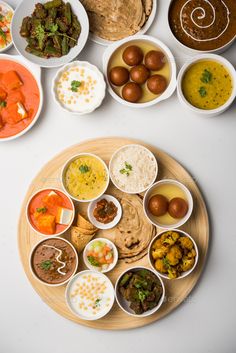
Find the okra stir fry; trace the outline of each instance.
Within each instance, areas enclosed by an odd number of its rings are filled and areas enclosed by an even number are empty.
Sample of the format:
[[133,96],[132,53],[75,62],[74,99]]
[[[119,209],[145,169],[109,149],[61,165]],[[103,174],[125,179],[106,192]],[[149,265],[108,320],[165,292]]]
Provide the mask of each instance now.
[[24,18],[20,30],[20,35],[26,39],[28,44],[25,51],[42,58],[61,57],[68,54],[71,48],[72,48],[77,44],[81,31],[81,26],[76,16],[72,11],[70,3],[65,3],[61,0],[53,0],[42,4],[40,3],[36,4],[33,14]]

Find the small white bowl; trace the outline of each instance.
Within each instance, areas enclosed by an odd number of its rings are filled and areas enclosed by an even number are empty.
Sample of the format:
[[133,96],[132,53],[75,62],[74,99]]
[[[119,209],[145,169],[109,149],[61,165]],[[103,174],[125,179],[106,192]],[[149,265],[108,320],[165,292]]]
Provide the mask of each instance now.
[[[118,305],[121,309],[123,311],[130,316],[142,318],[147,317],[153,314],[158,311],[161,306],[162,305],[165,298],[165,287],[161,277],[158,275],[156,271],[154,271],[150,268],[145,267],[141,266],[135,266],[137,267],[132,267],[124,271],[118,278],[115,285],[115,292],[116,300]],[[157,306],[152,309],[147,311],[140,315],[136,314],[135,314],[133,310],[129,308],[129,302],[124,298],[123,298],[119,292],[118,285],[121,279],[124,274],[131,271],[133,272],[137,272],[139,270],[143,270],[141,269],[147,270],[153,273],[159,280],[162,287],[163,291],[162,295]]]
[[[14,9],[7,3],[3,1],[0,1],[0,6],[2,5],[9,9],[9,11],[12,11],[13,16],[14,14]],[[11,42],[5,47],[1,49],[0,48],[0,53],[2,53],[6,51],[12,47],[13,43],[12,39]],[[11,34],[12,36],[11,25],[10,27]]]
[[[146,33],[149,29],[153,23],[156,16],[157,8],[157,0],[153,0],[153,4],[151,12],[148,18],[148,19],[144,25],[135,35],[142,35]],[[116,41],[107,40],[100,37],[90,32],[89,38],[94,42],[101,45],[106,46],[113,44]]]
[[[119,222],[121,218],[122,214],[122,208],[120,203],[115,197],[110,195],[104,194],[98,199],[94,201],[89,204],[87,212],[88,216],[89,219],[92,224],[99,229],[110,229],[116,226]],[[93,214],[93,212],[96,206],[97,202],[98,202],[103,199],[104,199],[108,201],[109,202],[113,202],[117,208],[117,214],[115,218],[109,223],[102,223],[97,221]]]
[[[116,42],[107,47],[104,53],[103,58],[103,70],[106,80],[108,86],[108,90],[112,97],[118,102],[126,106],[134,108],[144,108],[152,106],[160,102],[169,98],[174,92],[176,88],[176,66],[175,59],[169,48],[162,42],[154,37],[146,35],[135,35]],[[121,46],[130,42],[135,43],[135,41],[145,41],[157,46],[163,51],[167,58],[170,66],[171,76],[169,84],[165,91],[160,95],[156,98],[148,102],[142,103],[132,103],[125,100],[116,93],[113,89],[109,81],[108,74],[108,66],[111,58],[115,51]]]
[[[186,108],[194,113],[207,117],[213,117],[217,116],[221,114],[228,109],[233,102],[236,96],[236,73],[235,69],[231,63],[226,59],[220,55],[212,54],[202,54],[198,55],[191,59],[183,65],[179,73],[177,80],[177,92],[178,98],[181,104]],[[215,109],[207,110],[197,108],[188,102],[183,93],[182,88],[182,82],[184,75],[190,66],[200,61],[204,61],[205,60],[210,60],[218,62],[227,68],[232,78],[233,82],[233,89],[230,97],[226,103],[219,107]]]
[[193,266],[190,270],[183,272],[179,277],[175,278],[177,280],[185,277],[192,273],[196,266],[198,262],[199,256],[198,248],[196,243],[192,237],[187,233],[182,230],[176,229],[168,229],[164,231],[163,231],[155,236],[152,240],[149,246],[148,251],[148,258],[150,266],[151,266],[155,273],[158,273],[161,277],[169,280],[173,280],[168,277],[168,275],[162,273],[156,270],[154,266],[153,261],[151,257],[151,252],[153,243],[163,234],[169,231],[180,233],[182,235],[187,237],[193,242],[196,253],[195,262]]
[[179,47],[182,50],[187,54],[191,54],[195,55],[205,53],[220,54],[226,51],[234,42],[236,38],[236,33],[235,35],[230,41],[221,47],[215,49],[209,50],[199,50],[191,48],[183,44],[182,42],[178,40],[172,31],[171,27],[170,26],[169,15],[170,9],[172,5],[172,2],[176,0],[171,0],[170,4],[169,5],[167,20],[167,25],[172,35],[172,36]]
[[[23,0],[18,6],[15,11],[11,27],[13,42],[17,50],[20,54],[31,62],[38,65],[42,67],[49,68],[61,66],[75,59],[80,53],[84,47],[87,41],[89,32],[89,23],[87,14],[82,4],[77,0],[70,0],[71,7],[73,12],[77,17],[81,25],[81,32],[78,41],[77,45],[73,48],[71,48],[68,54],[59,58],[51,58],[47,59],[38,57],[27,52],[25,50],[27,43],[25,38],[21,37],[20,30],[23,18],[28,15],[29,16],[33,13],[35,6],[39,1],[35,0],[27,1],[29,0]],[[40,3],[44,3],[48,0],[44,0]]]
[[37,113],[36,113],[34,118],[32,121],[26,128],[15,135],[3,138],[0,138],[0,142],[3,142],[12,140],[17,138],[23,135],[27,132],[34,126],[38,119],[40,115],[42,109],[44,96],[43,95],[43,90],[41,82],[41,68],[25,59],[22,56],[16,55],[0,54],[0,61],[3,60],[7,60],[15,62],[21,65],[30,72],[30,73],[34,78],[37,84],[39,91],[39,105]]
[[[109,313],[113,306],[115,298],[114,292],[114,288],[109,278],[105,275],[96,271],[86,270],[78,273],[72,278],[71,279],[67,285],[65,293],[65,297],[66,303],[71,312],[78,317],[83,320],[90,321],[94,321],[99,319],[103,317]],[[109,290],[112,296],[108,307],[103,311],[99,314],[95,315],[92,317],[87,317],[78,313],[73,307],[72,303],[72,299],[70,297],[70,292],[71,288],[75,282],[79,279],[79,277],[86,275],[90,275],[92,274],[99,275],[107,284],[109,288]]]
[[[96,238],[92,240],[86,245],[86,246],[83,252],[83,260],[87,268],[91,269],[89,270],[97,271],[102,273],[106,273],[112,270],[116,265],[118,261],[118,252],[116,247],[114,243],[111,241],[105,238]],[[98,241],[99,241],[107,243],[109,246],[113,251],[114,256],[114,260],[112,264],[109,265],[107,269],[101,270],[103,269],[99,270],[96,266],[92,266],[87,259],[87,255],[86,255],[91,244]]]
[[[75,115],[85,115],[91,113],[101,105],[103,100],[104,100],[106,91],[106,84],[103,75],[96,66],[93,65],[88,62],[84,61],[74,61],[68,64],[67,64],[58,70],[52,82],[52,93],[54,100],[56,103],[58,105],[65,111]],[[91,107],[86,110],[80,112],[71,110],[64,106],[58,98],[56,91],[56,84],[60,77],[62,73],[71,68],[72,67],[79,67],[77,66],[87,68],[90,70],[95,72],[97,76],[97,81],[99,82],[99,86],[97,89],[97,93],[96,95],[97,102],[91,106]],[[98,95],[100,99],[97,99]]]
[[[128,194],[140,194],[146,191],[155,181],[157,177],[158,173],[158,164],[156,158],[152,152],[144,146],[136,144],[129,144],[121,147],[113,153],[109,163],[109,173],[111,180],[113,183],[119,190]],[[119,152],[123,149],[130,148],[128,147],[133,147],[135,146],[140,147],[147,151],[150,155],[155,161],[156,167],[156,171],[154,176],[153,177],[153,178],[148,186],[140,190],[132,191],[128,191],[121,188],[115,181],[112,175],[112,166],[113,160]]]
[[[50,188],[51,187],[45,187],[47,188],[43,188],[36,191],[29,199],[26,206],[26,218],[29,225],[33,231],[42,236],[46,239],[54,237],[57,237],[63,234],[69,229],[73,222],[75,215],[75,209],[74,204],[69,196],[62,190],[54,187]],[[43,191],[47,191],[45,190],[51,191],[55,191],[55,192],[59,191],[61,193],[70,201],[73,214],[70,222],[65,228],[64,230],[53,235],[51,235],[45,234],[39,231],[31,222],[29,215],[29,207],[32,200],[36,195]]]
[[60,283],[54,284],[50,284],[46,282],[45,282],[38,277],[34,271],[32,265],[32,260],[33,254],[38,245],[42,243],[46,240],[53,239],[55,239],[54,237],[48,237],[48,238],[41,240],[37,243],[35,245],[32,249],[30,254],[29,261],[29,266],[31,273],[36,280],[45,285],[49,287],[57,287],[65,285],[66,283],[70,281],[70,280],[75,274],[78,268],[78,265],[79,261],[77,252],[73,245],[67,240],[63,238],[60,237],[56,238],[57,239],[59,239],[65,242],[70,245],[74,252],[76,257],[76,264],[75,269],[69,278],[65,281]]
[[[64,165],[62,169],[61,176],[61,180],[63,188],[66,194],[75,201],[84,203],[91,202],[98,199],[99,198],[105,193],[109,185],[109,172],[108,168],[106,164],[101,158],[94,154],[90,153],[80,153],[76,155],[75,155],[68,160]],[[95,198],[88,200],[81,200],[76,198],[69,193],[66,187],[65,182],[65,174],[68,167],[72,162],[82,156],[91,156],[97,159],[102,163],[107,174],[107,182],[105,187],[104,190],[102,190],[100,194],[98,194]]]
[[[153,225],[158,227],[162,229],[174,229],[179,227],[186,223],[190,217],[192,213],[193,207],[193,200],[192,196],[190,192],[185,185],[176,180],[172,179],[164,179],[155,183],[149,188],[145,194],[143,202],[143,209],[145,214],[148,219]],[[162,184],[170,184],[175,185],[178,187],[183,191],[186,196],[188,204],[188,209],[187,213],[183,218],[175,220],[177,222],[172,225],[159,223],[156,219],[155,216],[152,215],[148,209],[148,204],[150,196],[155,188],[156,188],[160,185],[164,185]]]

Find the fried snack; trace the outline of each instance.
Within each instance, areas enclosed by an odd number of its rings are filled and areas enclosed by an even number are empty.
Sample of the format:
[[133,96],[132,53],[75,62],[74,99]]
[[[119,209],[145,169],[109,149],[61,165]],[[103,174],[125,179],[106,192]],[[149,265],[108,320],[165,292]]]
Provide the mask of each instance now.
[[79,213],[78,212],[77,222],[77,226],[83,229],[96,231],[98,229],[84,217]]
[[77,222],[77,226],[73,226],[71,229],[71,241],[78,251],[79,252],[81,252],[89,241],[96,235],[97,229],[96,227],[80,214],[78,214]]

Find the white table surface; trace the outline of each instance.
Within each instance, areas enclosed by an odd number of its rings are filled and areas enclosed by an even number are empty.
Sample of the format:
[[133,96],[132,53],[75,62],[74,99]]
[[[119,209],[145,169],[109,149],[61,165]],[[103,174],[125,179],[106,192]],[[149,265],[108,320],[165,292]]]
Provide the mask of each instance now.
[[[83,117],[70,116],[54,104],[50,91],[51,82],[56,70],[43,70],[42,78],[45,94],[45,100],[42,114],[34,128],[21,138],[0,145],[1,178],[0,183],[0,230],[1,277],[0,304],[0,353],[46,353],[50,352],[63,353],[119,352],[128,353],[155,352],[208,353],[232,353],[236,351],[236,337],[235,333],[236,315],[235,297],[236,287],[235,275],[236,261],[235,207],[236,191],[235,185],[236,173],[235,153],[236,149],[236,103],[220,117],[208,119],[193,115],[182,108],[175,94],[167,101],[146,110],[136,110],[128,109],[114,101],[108,94],[101,108],[89,116]],[[19,258],[17,246],[17,225],[21,204],[29,184],[42,166],[57,153],[69,146],[89,138],[95,138],[104,136],[120,136],[138,138],[163,149],[183,164],[192,174],[201,188],[206,200],[211,220],[211,239],[208,260],[201,279],[188,300],[172,313],[160,321],[140,329],[112,332],[89,329],[66,320],[50,309],[38,296],[26,278]],[[166,26],[167,9],[169,1],[159,0],[160,4],[155,22],[149,33],[163,40],[172,50],[179,65],[188,59],[176,46]],[[101,66],[101,59],[104,48],[89,41],[79,58]],[[236,66],[236,42],[224,55]],[[12,0],[11,5],[16,6],[20,1]],[[14,48],[9,51],[14,54]]]

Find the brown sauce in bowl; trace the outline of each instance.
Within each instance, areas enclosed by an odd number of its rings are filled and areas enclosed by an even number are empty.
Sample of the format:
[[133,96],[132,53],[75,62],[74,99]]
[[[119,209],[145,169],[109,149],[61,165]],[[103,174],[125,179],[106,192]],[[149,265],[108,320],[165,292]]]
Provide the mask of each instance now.
[[195,50],[206,51],[218,49],[224,46],[233,40],[236,36],[236,0],[173,0],[169,10],[169,24],[172,32],[177,39],[184,45]]
[[32,269],[36,276],[42,281],[48,284],[58,284],[66,282],[74,273],[76,269],[77,263],[77,255],[71,245],[62,239],[54,238],[56,239],[47,239],[42,242],[40,242],[33,252],[31,259],[31,263]]

